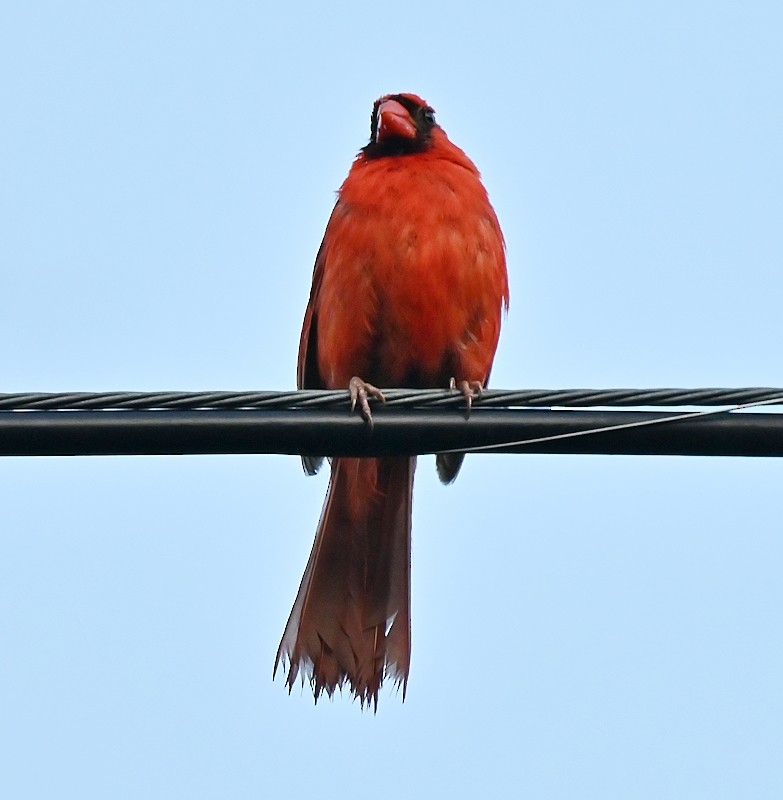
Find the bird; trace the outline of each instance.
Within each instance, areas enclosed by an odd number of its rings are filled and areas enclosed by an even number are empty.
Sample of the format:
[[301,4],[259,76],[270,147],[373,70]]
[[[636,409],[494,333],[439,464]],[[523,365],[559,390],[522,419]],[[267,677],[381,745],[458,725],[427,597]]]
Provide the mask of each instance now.
[[[372,107],[369,142],[360,149],[340,189],[316,257],[298,350],[297,385],[300,389],[348,389],[352,406],[372,425],[370,399],[383,401],[383,387],[459,389],[468,405],[487,385],[509,296],[504,236],[476,166],[437,123],[434,109],[417,94],[401,93],[381,96]],[[415,456],[373,458],[333,457],[328,489],[310,557],[278,649],[273,674],[282,663],[289,694],[298,675],[309,680],[315,700],[347,685],[354,698],[377,711],[379,689],[386,678],[406,695],[411,653],[410,595],[412,498]],[[443,484],[454,481],[465,454],[445,453],[436,456],[437,475]],[[304,455],[304,472],[315,475],[324,459]]]

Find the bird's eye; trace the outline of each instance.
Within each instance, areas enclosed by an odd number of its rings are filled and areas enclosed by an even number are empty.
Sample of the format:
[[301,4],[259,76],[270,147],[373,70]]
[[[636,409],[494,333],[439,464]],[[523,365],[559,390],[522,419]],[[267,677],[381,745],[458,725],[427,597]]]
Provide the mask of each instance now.
[[423,118],[426,123],[430,125],[435,125],[435,111],[431,108],[425,108],[423,114]]

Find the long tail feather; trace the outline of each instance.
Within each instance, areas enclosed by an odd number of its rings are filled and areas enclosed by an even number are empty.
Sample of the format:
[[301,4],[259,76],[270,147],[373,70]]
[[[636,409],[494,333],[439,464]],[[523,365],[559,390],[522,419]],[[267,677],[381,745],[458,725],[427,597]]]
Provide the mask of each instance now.
[[280,662],[288,669],[286,681],[290,691],[301,669],[311,682],[316,702],[323,690],[330,696],[347,681],[362,706],[366,703],[377,707],[378,693],[385,675],[402,686],[404,699],[410,660],[410,559],[412,491],[415,458],[366,459],[334,458],[330,484],[311,554],[275,660],[275,673]]

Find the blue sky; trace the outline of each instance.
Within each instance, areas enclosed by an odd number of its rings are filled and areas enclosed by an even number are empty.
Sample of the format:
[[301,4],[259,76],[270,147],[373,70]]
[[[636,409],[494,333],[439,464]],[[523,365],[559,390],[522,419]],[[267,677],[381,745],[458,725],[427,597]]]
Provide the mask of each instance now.
[[[783,239],[782,11],[778,3],[659,2],[402,3],[390,7],[357,4],[55,3],[6,4],[0,13],[0,391],[291,389],[298,338],[315,255],[338,188],[357,149],[366,142],[372,101],[385,92],[416,91],[437,109],[439,122],[480,167],[507,238],[512,300],[493,374],[495,388],[779,386]],[[438,486],[432,457],[420,459],[414,505],[413,660],[406,702],[387,691],[374,717],[344,696],[322,704],[271,681],[272,660],[312,542],[327,478],[306,479],[295,457],[0,459],[0,796],[18,798],[296,797],[509,795],[554,798],[778,798],[783,784],[783,672],[780,493],[783,465],[771,460],[475,455],[452,487]]]

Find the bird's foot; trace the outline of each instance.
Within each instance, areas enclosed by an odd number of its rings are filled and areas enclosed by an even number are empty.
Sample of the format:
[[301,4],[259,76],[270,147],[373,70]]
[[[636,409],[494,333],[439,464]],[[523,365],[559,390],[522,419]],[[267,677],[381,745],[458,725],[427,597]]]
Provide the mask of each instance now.
[[458,389],[466,400],[467,408],[467,415],[469,417],[474,397],[480,396],[483,392],[484,386],[482,381],[476,380],[469,381],[465,380],[457,381],[453,376],[450,380],[449,388],[452,390]]
[[351,412],[353,412],[358,402],[361,415],[371,427],[373,423],[372,415],[368,400],[368,397],[372,397],[385,404],[385,397],[380,389],[358,377],[354,376],[350,381],[348,386],[351,402]]

